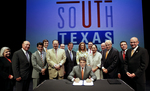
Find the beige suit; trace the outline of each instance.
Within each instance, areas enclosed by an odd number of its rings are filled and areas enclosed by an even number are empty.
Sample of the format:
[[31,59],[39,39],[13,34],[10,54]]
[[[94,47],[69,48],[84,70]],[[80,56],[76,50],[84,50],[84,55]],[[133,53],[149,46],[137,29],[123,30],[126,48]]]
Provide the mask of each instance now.
[[[55,49],[53,48],[48,50],[47,49],[46,58],[47,62],[49,65],[48,69],[49,71],[49,79],[52,79],[58,77],[58,79],[61,78],[59,79],[63,78],[64,74],[64,64],[66,60],[65,50],[58,48],[57,51],[57,56],[56,58]],[[55,65],[57,64],[60,64],[61,66],[60,70],[55,69],[54,66]]]

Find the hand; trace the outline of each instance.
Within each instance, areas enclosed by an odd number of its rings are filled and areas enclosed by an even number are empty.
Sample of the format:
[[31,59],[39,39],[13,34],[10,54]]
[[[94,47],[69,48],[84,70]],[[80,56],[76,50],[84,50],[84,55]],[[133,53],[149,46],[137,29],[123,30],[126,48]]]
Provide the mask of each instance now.
[[13,79],[13,78],[12,74],[9,79]]
[[58,64],[56,64],[55,67],[57,70],[60,70],[60,65]]
[[44,67],[41,71],[41,73],[45,73],[46,68],[45,70]]
[[108,70],[104,68],[105,69],[102,69],[104,73],[108,73]]
[[92,71],[95,72],[95,70],[96,69],[92,68]]
[[95,72],[97,70],[93,68],[92,67],[92,71]]
[[45,75],[45,70],[47,70],[43,68],[41,71],[42,75]]
[[16,78],[16,81],[21,81],[21,77],[17,77],[19,78]]
[[75,80],[73,80],[77,83],[79,83],[80,79],[79,78],[75,78]]
[[92,71],[95,72],[98,68],[97,66],[96,68],[92,68]]
[[133,72],[131,75],[132,75],[132,79],[133,78],[136,76]]
[[119,72],[118,77],[120,80],[121,78],[121,74]]
[[131,77],[129,76],[132,75],[128,72],[126,72],[127,76]]
[[93,81],[91,79],[87,78],[86,81],[87,83],[91,83]]
[[128,72],[126,73],[128,77],[133,78],[136,76],[133,72],[132,74]]

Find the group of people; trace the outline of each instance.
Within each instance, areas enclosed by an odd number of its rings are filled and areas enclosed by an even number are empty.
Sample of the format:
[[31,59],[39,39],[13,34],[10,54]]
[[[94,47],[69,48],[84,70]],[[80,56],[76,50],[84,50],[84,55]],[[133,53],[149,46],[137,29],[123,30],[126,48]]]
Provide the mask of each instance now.
[[53,48],[51,49],[47,49],[48,47],[49,41],[47,40],[43,40],[43,42],[41,42],[37,43],[37,51],[33,53],[32,54],[29,50],[30,46],[30,42],[25,40],[22,44],[22,48],[14,53],[12,59],[10,57],[11,51],[9,47],[3,47],[0,52],[0,80],[2,83],[0,86],[2,86],[2,91],[13,91],[13,87],[15,83],[16,89],[16,91],[28,91],[30,82],[32,77],[33,83],[33,89],[34,89],[42,82],[46,79],[67,79],[71,81],[79,82],[81,80],[85,80],[89,82],[101,79],[117,79],[119,78],[126,82],[129,85],[136,91],[145,91],[146,78],[145,77],[145,71],[148,65],[149,60],[149,56],[147,51],[146,49],[139,46],[138,45],[139,43],[138,38],[134,37],[133,36],[130,40],[130,44],[131,48],[130,49],[126,48],[128,47],[126,41],[121,41],[120,44],[122,51],[118,52],[118,50],[113,47],[112,48],[112,44],[111,40],[106,40],[104,44],[103,42],[101,45],[101,51],[98,50],[96,45],[91,42],[88,43],[88,48],[86,48],[86,46],[84,42],[80,42],[77,52],[73,51],[73,43],[69,42],[67,46],[69,48],[66,50],[64,50],[65,46],[64,44],[61,44],[59,49],[59,41],[57,40],[53,40],[52,42]]

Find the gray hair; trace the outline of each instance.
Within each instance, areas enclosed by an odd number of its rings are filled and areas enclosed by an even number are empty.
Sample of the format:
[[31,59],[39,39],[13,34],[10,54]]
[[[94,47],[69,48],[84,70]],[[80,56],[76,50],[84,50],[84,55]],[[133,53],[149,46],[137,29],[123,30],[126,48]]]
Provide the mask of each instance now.
[[107,40],[106,39],[105,44],[108,43],[112,44],[111,40]]
[[5,56],[3,55],[5,50],[7,49],[10,50],[10,48],[8,47],[2,47],[0,51],[0,57],[1,57]]

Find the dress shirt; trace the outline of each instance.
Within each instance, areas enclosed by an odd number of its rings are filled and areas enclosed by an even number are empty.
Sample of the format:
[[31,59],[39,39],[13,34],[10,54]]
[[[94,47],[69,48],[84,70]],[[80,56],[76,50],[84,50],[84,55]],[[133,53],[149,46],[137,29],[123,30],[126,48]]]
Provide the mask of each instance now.
[[41,58],[41,54],[42,55],[43,61],[42,59],[43,63],[45,63],[44,58],[43,59],[44,56],[43,57],[44,52],[43,50],[42,53],[38,50],[38,52]]
[[[126,48],[125,53],[126,55],[127,50]],[[122,51],[122,56],[123,54],[123,49]]]
[[24,50],[22,47],[22,50],[24,53],[26,57],[26,52],[28,52],[28,56],[27,54],[28,58],[27,58],[29,62],[30,59],[29,52]]
[[71,49],[71,51],[68,49],[69,55],[70,53],[70,51],[73,59],[73,54]]
[[[92,49],[88,49],[88,53],[89,55],[92,54]],[[90,52],[91,50],[91,54]]]

